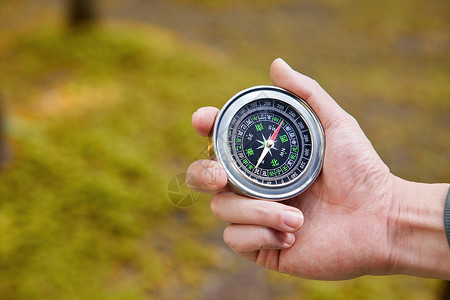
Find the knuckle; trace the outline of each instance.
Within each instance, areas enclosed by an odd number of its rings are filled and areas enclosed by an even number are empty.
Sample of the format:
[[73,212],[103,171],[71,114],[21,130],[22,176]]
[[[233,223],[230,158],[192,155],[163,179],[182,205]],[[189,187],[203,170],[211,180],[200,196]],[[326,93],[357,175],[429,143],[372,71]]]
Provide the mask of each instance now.
[[358,128],[360,127],[358,121],[351,115],[344,111],[341,118],[335,118],[333,123],[331,124],[336,128],[343,128],[341,127],[350,128]]
[[280,228],[280,221],[282,224],[282,209],[278,205],[278,203],[262,202],[255,208],[254,217],[254,223],[260,225],[265,226],[271,228]]
[[259,238],[261,245],[266,246],[270,245],[272,241],[272,233],[269,229],[265,228],[260,228],[259,237]]
[[210,203],[210,208],[213,214],[217,217],[221,219],[222,217],[222,213],[221,207],[222,197],[223,197],[221,193],[218,193],[214,195]]
[[311,88],[314,90],[312,91],[317,91],[318,89],[322,89],[322,88],[319,82],[316,80],[312,78],[309,78],[310,82],[309,81]]
[[264,247],[273,246],[274,243],[273,234],[274,231],[268,228],[264,228],[264,227],[260,229],[259,240],[262,246]]
[[218,209],[218,203],[217,205],[218,199],[217,201],[218,195],[216,194],[212,199],[210,203],[210,208],[212,213],[217,217],[219,217],[218,214],[219,210]]
[[325,92],[320,83],[316,80],[311,78],[309,84],[308,88],[310,96],[323,96]]
[[230,247],[234,249],[236,245],[235,245],[233,237],[235,235],[233,234],[234,230],[233,225],[228,225],[224,230],[223,235],[223,239],[226,244]]
[[316,80],[314,79],[310,79],[313,81],[311,82],[313,86],[317,88],[321,88],[321,87],[320,83]]
[[257,220],[256,221],[260,224],[262,224],[267,223],[267,222],[270,218],[269,219],[270,215],[268,212],[268,210],[264,203],[262,203],[258,205],[255,210],[255,216]]
[[360,127],[359,123],[355,117],[347,113],[347,118],[349,123],[354,126],[359,127]]

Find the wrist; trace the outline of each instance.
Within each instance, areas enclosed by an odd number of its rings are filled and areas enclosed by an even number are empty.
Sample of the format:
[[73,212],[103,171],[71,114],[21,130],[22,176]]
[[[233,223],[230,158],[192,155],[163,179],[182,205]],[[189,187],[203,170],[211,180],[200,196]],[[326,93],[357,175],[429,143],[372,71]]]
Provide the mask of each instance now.
[[449,187],[449,184],[427,184],[411,182],[395,177],[394,180],[395,184],[392,207],[388,222],[389,239],[391,246],[390,262],[392,273],[444,279],[450,280],[450,251],[445,232],[444,223],[444,206]]

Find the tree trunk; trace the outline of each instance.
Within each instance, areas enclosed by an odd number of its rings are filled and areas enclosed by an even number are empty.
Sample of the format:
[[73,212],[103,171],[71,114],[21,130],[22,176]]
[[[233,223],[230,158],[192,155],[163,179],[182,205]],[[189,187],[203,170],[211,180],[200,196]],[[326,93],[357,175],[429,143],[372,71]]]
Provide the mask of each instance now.
[[91,26],[98,21],[98,13],[96,3],[98,3],[94,0],[70,0],[69,5],[69,27],[76,29],[83,28]]

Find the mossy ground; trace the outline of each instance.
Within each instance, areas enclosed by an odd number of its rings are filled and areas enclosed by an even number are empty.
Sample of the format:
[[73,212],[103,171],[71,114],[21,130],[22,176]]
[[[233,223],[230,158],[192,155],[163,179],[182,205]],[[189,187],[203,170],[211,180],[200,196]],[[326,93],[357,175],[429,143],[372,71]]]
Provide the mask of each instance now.
[[214,229],[216,222],[207,211],[208,204],[205,200],[193,209],[175,213],[177,209],[167,198],[167,185],[171,177],[181,172],[199,155],[205,141],[194,134],[190,127],[190,117],[195,110],[208,100],[221,101],[213,87],[203,87],[204,83],[218,81],[223,64],[209,65],[198,51],[189,49],[158,30],[136,26],[120,27],[111,25],[78,33],[44,27],[19,36],[3,53],[5,64],[2,77],[2,90],[9,108],[7,133],[14,147],[16,159],[1,178],[0,242],[1,288],[2,299],[38,298],[67,299],[123,299],[140,297],[169,284],[167,277],[180,276],[181,280],[195,285],[201,283],[202,269],[215,263],[214,251],[207,251],[211,247],[202,243],[203,235]]
[[[210,214],[207,196],[188,209],[175,207],[168,199],[167,186],[173,176],[183,172],[192,161],[203,157],[206,140],[195,135],[190,124],[191,115],[200,106],[210,105],[219,107],[238,90],[257,84],[269,84],[268,69],[270,51],[262,50],[256,55],[243,55],[239,60],[198,45],[179,40],[175,34],[147,25],[132,23],[105,23],[95,29],[76,32],[65,30],[56,17],[47,16],[45,24],[22,30],[2,29],[0,43],[0,91],[8,111],[6,132],[16,157],[0,177],[0,299],[195,299],[215,294],[209,290],[248,265],[232,254],[220,240],[223,224]],[[448,79],[448,74],[442,72],[439,57],[428,66],[427,85],[417,93],[418,72],[393,78],[386,68],[366,63],[345,66],[336,61],[307,64],[314,74],[320,74],[325,85],[344,99],[344,106],[357,116],[382,157],[393,164],[395,172],[415,180],[449,181],[449,171],[442,168],[448,148],[448,130],[434,130],[435,140],[423,134],[434,128],[433,115],[440,124],[449,124],[444,117],[449,102],[442,99],[449,89],[439,83]],[[366,277],[345,282],[330,283],[309,281],[251,268],[250,276],[257,274],[266,287],[261,290],[279,299],[355,299],[433,299],[441,286],[440,281],[406,277]],[[417,117],[421,125],[400,124],[410,115]],[[334,67],[344,67],[348,79],[332,80],[340,75]],[[209,8],[219,11],[224,8],[209,1],[204,1]],[[246,296],[261,295],[249,284]],[[396,97],[406,86],[414,87],[405,96]],[[324,1],[329,9],[346,10]],[[388,115],[379,107],[381,103],[391,111]],[[427,104],[420,102],[421,95],[427,95]],[[286,55],[294,61],[294,53],[286,50]],[[261,61],[267,61],[263,72],[260,68]],[[412,106],[402,106],[411,97]],[[415,144],[418,130],[422,140]],[[382,99],[375,104],[372,94]],[[243,53],[248,44],[235,51]],[[389,54],[380,53],[379,62]],[[407,144],[410,151],[399,151]],[[287,42],[279,35],[278,43]],[[373,30],[359,26],[360,31]],[[351,19],[360,24],[364,19]],[[393,65],[405,67],[398,61]],[[429,115],[421,116],[419,109]],[[400,126],[407,129],[391,130]],[[412,172],[422,170],[419,175]]]

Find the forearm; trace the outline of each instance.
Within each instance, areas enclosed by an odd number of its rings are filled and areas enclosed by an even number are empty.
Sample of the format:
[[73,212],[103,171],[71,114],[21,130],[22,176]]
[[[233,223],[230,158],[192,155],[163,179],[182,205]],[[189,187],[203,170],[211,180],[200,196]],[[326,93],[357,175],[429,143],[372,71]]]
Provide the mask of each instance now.
[[391,242],[391,261],[394,273],[436,278],[450,280],[450,250],[445,233],[444,222],[444,207],[445,201],[449,188],[449,184],[425,184],[406,181],[396,177],[395,184],[394,202],[391,215],[389,222],[391,230],[390,238]]

